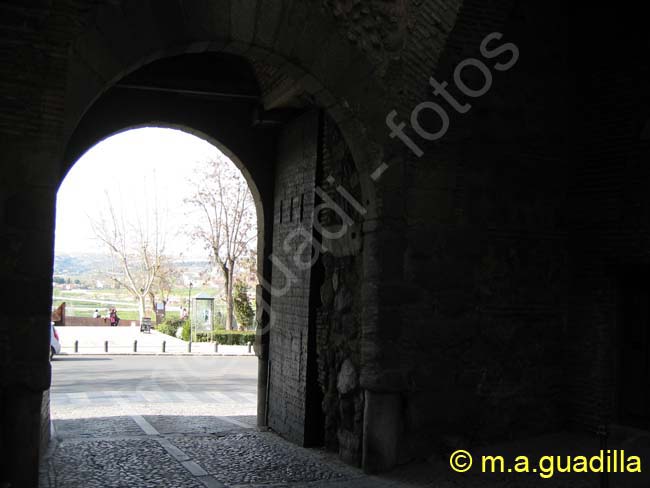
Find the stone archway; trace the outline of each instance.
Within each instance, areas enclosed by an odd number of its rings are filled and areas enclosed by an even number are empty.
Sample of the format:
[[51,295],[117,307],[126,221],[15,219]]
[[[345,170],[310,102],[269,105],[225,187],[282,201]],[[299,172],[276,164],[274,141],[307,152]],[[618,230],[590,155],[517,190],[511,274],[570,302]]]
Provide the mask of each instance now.
[[84,114],[102,94],[130,73],[156,60],[184,54],[221,53],[240,57],[250,62],[259,81],[264,109],[280,108],[300,95],[323,109],[337,124],[350,148],[362,177],[364,191],[372,204],[372,185],[367,181],[369,172],[375,169],[381,156],[373,140],[378,141],[383,133],[384,108],[376,106],[385,91],[373,76],[374,69],[361,52],[356,52],[346,40],[333,21],[321,11],[297,2],[288,7],[268,2],[263,12],[259,2],[239,2],[227,0],[212,4],[195,2],[184,5],[148,4],[133,2],[121,9],[111,5],[102,5],[72,44],[69,54],[66,111],[63,136],[66,143]]
[[[208,93],[192,86],[139,86],[134,90],[131,81],[143,70],[175,60],[204,58],[204,63],[215,62],[240,63],[242,59],[251,66],[259,85],[258,106],[261,125],[269,124],[278,128],[287,127],[288,120],[319,106],[348,145],[352,163],[358,174],[354,181],[359,187],[357,199],[364,208],[364,219],[371,222],[375,215],[373,192],[369,173],[377,167],[380,154],[369,141],[369,128],[358,116],[368,93],[371,71],[366,62],[348,54],[340,58],[341,51],[327,51],[327,56],[299,51],[298,61],[289,62],[281,55],[253,43],[244,49],[236,37],[223,44],[213,39],[221,34],[212,31],[212,41],[192,39],[159,40],[150,28],[139,29],[137,38],[129,37],[134,31],[126,18],[115,18],[110,23],[103,16],[117,15],[110,7],[103,7],[102,31],[91,28],[75,42],[69,67],[68,95],[71,100],[65,121],[66,150],[64,168],[88,142],[125,127],[144,124],[181,125],[218,139],[244,162],[251,182],[258,188],[266,232],[260,247],[260,274],[268,284],[278,279],[264,262],[282,244],[273,240],[271,229],[275,227],[278,204],[278,170],[269,157],[274,141],[282,141],[283,135],[256,135],[252,138],[260,143],[251,143],[251,128],[245,126],[244,111],[249,116],[253,103],[242,112],[238,97],[254,95],[238,93]],[[265,425],[267,407],[264,403],[269,352],[269,334],[262,334],[258,346],[260,361],[260,401],[258,420]],[[307,426],[305,406],[295,408],[296,421],[271,424],[282,433],[300,443],[310,443],[302,432]],[[347,81],[331,79],[331,83],[347,96],[336,96],[313,75],[299,67],[299,62],[337,75],[347,72]],[[372,286],[358,296],[359,307],[368,310],[375,306]],[[348,458],[360,462],[362,429],[357,425],[356,455]],[[288,344],[303,343],[305,348],[310,340],[300,332],[297,340],[294,336],[282,339]],[[372,232],[364,233],[360,222],[354,238],[372,240]],[[331,25],[321,33],[329,39],[337,39],[339,35]],[[261,287],[258,294],[267,303],[273,300],[270,290]],[[307,393],[296,386],[298,404],[304,402]],[[307,296],[320,290],[311,286],[308,274],[306,278]],[[357,325],[364,330],[372,329],[370,318]],[[282,354],[288,347],[275,343],[276,353]],[[302,188],[303,196],[314,189],[315,179],[309,188]],[[124,113],[116,113],[115,107],[129,107]],[[346,100],[353,96],[360,98],[352,104]],[[123,44],[125,38],[131,39],[134,45]],[[363,317],[377,317],[372,313],[363,313]],[[276,415],[287,415],[282,408]],[[356,76],[363,80],[355,86]],[[284,204],[280,198],[280,215]],[[313,142],[320,137],[314,132]],[[121,39],[113,44],[107,40]],[[268,182],[276,180],[275,187]]]

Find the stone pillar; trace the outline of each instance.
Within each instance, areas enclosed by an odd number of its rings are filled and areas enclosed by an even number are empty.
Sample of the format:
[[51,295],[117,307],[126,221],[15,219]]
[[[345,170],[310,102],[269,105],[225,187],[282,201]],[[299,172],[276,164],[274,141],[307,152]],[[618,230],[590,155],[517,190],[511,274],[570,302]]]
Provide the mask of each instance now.
[[396,466],[398,458],[398,447],[399,439],[402,429],[402,402],[399,393],[378,393],[366,389],[365,398],[363,438],[362,468],[367,473],[378,473],[390,470]]
[[268,372],[268,358],[266,354],[258,358],[258,377],[257,400],[257,426],[261,428],[265,428],[268,426],[267,417],[267,394]]
[[4,418],[11,420],[4,423],[2,444],[5,448],[2,457],[2,471],[0,475],[0,484],[6,482],[13,487],[38,487],[39,448],[41,443],[41,426],[42,392],[22,387],[14,387],[4,393]]

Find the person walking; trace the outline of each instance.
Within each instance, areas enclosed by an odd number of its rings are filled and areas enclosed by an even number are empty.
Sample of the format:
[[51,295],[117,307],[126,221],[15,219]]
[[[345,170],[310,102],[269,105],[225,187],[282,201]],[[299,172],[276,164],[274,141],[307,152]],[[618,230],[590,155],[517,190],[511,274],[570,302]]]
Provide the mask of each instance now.
[[116,312],[114,308],[113,307],[110,311],[109,318],[110,326],[115,326],[116,324],[116,320],[117,316]]
[[120,319],[115,308],[112,308],[110,312],[110,325],[113,326],[118,326],[119,324]]

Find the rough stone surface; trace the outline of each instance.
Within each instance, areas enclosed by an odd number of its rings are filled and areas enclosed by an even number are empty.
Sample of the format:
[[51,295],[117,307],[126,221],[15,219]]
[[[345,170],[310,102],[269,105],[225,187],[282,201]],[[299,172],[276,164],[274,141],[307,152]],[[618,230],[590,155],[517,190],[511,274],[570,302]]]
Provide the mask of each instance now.
[[[273,439],[273,434],[250,432],[226,433],[211,437],[173,439],[173,443],[204,466],[218,480],[232,485],[266,483],[289,483],[349,478],[350,472],[336,470],[330,465],[324,464],[311,454],[284,443],[280,443]],[[256,469],[249,469],[254,465]]]
[[56,467],[56,486],[73,488],[98,487],[119,487],[126,486],[178,488],[180,486],[191,488],[202,488],[203,484],[179,468],[176,462],[155,439],[131,439],[127,440],[94,440],[81,443],[69,441],[61,442],[53,461]]
[[345,360],[341,367],[337,380],[337,389],[341,395],[345,395],[353,391],[358,385],[358,378],[357,373],[353,365],[349,359]]
[[[363,230],[363,246],[345,246],[321,257],[317,273],[303,272],[289,291],[272,299],[278,327],[262,340],[270,362],[268,423],[292,440],[303,443],[306,431],[324,429],[324,445],[353,460],[365,442],[361,429],[366,392],[399,395],[404,431],[397,447],[404,461],[428,457],[454,440],[477,444],[529,436],[569,426],[593,432],[600,424],[625,423],[648,425],[648,399],[633,396],[650,384],[649,373],[637,366],[627,374],[624,309],[634,297],[646,296],[650,235],[648,181],[647,25],[634,9],[559,7],[547,2],[424,0],[359,0],[160,2],[62,0],[1,3],[0,45],[0,280],[6,287],[0,321],[0,449],[0,482],[33,487],[47,414],[42,395],[49,388],[48,342],[56,191],[75,159],[99,140],[124,128],[154,122],[200,133],[230,150],[245,169],[264,215],[260,248],[261,277],[281,288],[283,271],[268,258],[309,257],[307,248],[281,246],[287,235],[298,227],[299,201],[310,219],[316,184],[345,204],[337,189],[324,184],[331,172],[369,211],[353,219]],[[249,88],[252,102],[116,89],[112,86],[157,60],[169,71],[144,82],[195,90],[197,80],[207,80],[216,91]],[[445,138],[428,142],[413,130],[412,110],[423,101],[439,103],[450,117]],[[488,67],[493,86],[481,97],[465,96],[453,80],[457,65],[472,57]],[[282,145],[301,113],[318,113],[322,102],[340,134],[324,118],[323,145],[295,138]],[[481,40],[494,31],[518,48],[521,57],[511,70],[496,69],[508,54],[488,58],[481,51]],[[405,132],[423,151],[419,157],[389,132],[385,118],[394,108]],[[361,386],[341,397],[336,386],[341,366],[347,359],[353,364]],[[256,116],[266,94],[286,89],[290,94],[262,124]],[[472,109],[461,114],[431,88],[430,77],[447,84],[449,95]],[[475,89],[482,80],[478,70],[460,78]],[[439,120],[431,113],[414,120],[431,129]],[[321,410],[314,404],[312,386],[321,387]],[[591,32],[569,36],[571,25],[585,26]],[[641,357],[645,365],[650,349],[644,335]],[[640,423],[629,410],[644,412]]]
[[[338,451],[345,461],[354,465],[360,465],[363,410],[363,393],[359,385],[359,378],[362,298],[361,289],[363,250],[360,244],[346,248],[348,252],[335,253],[327,251],[322,255],[323,276],[320,288],[321,304],[317,314],[319,380],[323,393],[323,408],[325,412],[325,444],[329,449]],[[323,191],[342,210],[342,215],[331,209],[327,209],[318,216],[323,226],[330,229],[336,229],[343,224],[347,226],[345,237],[358,243],[362,241],[362,234],[353,224],[362,220],[361,211],[365,210],[361,195],[359,175],[349,150],[340,132],[330,118],[326,118],[323,127],[322,175],[319,184]]]

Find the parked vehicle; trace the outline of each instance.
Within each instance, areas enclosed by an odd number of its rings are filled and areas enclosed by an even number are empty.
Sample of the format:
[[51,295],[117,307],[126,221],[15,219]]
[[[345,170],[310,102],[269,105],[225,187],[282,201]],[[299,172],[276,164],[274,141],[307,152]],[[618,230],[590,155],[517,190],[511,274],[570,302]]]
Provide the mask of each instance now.
[[60,354],[61,350],[61,345],[58,334],[54,325],[54,322],[51,322],[51,332],[50,337],[51,335],[50,346],[50,360],[52,360],[55,354]]

